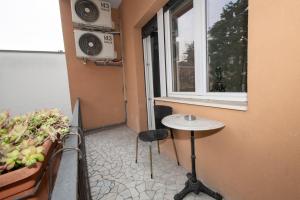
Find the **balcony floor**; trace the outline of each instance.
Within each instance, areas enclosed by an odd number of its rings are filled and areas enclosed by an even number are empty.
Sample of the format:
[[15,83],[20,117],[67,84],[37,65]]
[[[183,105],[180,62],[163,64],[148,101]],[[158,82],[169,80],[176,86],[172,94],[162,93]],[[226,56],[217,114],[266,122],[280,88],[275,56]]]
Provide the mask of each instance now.
[[[153,168],[154,178],[150,179],[149,150],[147,143],[139,141],[139,153],[138,164],[135,163],[135,144],[136,138],[134,132],[125,126],[120,126],[115,128],[88,135],[86,137],[87,159],[91,191],[93,199],[112,200],[121,200],[125,199],[142,200],[146,200],[150,199],[157,200],[169,200],[173,199],[174,195],[184,187],[184,183],[186,179],[185,175],[187,172],[184,168],[177,166],[176,162],[168,158],[162,154],[160,156],[157,152],[157,145],[153,142]],[[189,200],[213,200],[210,197],[202,193],[198,195],[190,194],[184,199]]]

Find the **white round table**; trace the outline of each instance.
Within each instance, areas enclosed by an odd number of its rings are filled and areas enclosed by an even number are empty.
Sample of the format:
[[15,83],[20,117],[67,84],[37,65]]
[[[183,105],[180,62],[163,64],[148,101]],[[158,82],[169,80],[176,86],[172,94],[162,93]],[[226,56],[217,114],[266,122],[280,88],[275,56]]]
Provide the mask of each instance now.
[[208,188],[201,182],[197,179],[195,167],[195,158],[196,160],[195,151],[195,142],[194,131],[205,131],[221,129],[225,126],[222,122],[201,117],[195,116],[197,117],[191,116],[187,117],[187,115],[181,114],[175,114],[166,117],[162,119],[162,124],[170,128],[179,130],[190,131],[191,135],[191,153],[192,169],[192,173],[187,173],[188,180],[186,181],[184,189],[173,197],[176,200],[180,200],[184,198],[188,193],[193,192],[199,195],[199,192],[203,192],[218,200],[224,199],[219,193],[215,192]]

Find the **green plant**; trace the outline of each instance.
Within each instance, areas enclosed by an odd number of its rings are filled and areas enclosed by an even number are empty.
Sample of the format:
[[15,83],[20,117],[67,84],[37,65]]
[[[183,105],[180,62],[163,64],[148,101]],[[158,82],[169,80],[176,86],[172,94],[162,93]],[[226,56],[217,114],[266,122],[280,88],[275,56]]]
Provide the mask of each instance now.
[[4,113],[0,113],[0,129],[1,129],[7,124],[9,116],[9,113],[7,112],[2,112]]
[[67,117],[62,115],[58,109],[47,109],[10,118],[8,112],[0,113],[0,174],[26,166],[29,167],[44,160],[44,152],[43,143],[47,140],[54,142],[62,137],[69,132],[69,121]]

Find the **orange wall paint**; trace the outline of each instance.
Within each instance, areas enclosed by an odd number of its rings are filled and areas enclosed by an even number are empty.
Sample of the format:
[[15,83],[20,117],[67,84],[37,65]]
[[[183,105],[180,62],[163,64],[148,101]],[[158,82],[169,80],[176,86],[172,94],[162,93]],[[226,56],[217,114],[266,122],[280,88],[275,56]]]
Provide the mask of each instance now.
[[144,80],[143,57],[142,43],[141,38],[141,27],[150,19],[156,14],[157,10],[165,4],[168,0],[161,0],[157,1],[151,0],[123,0],[119,10],[120,10],[120,17],[123,36],[124,54],[125,79],[126,85],[127,101],[128,99],[127,108],[128,112],[127,117],[127,122],[128,126],[135,130],[144,130],[147,128],[146,123],[147,119],[146,112],[145,85]]
[[[93,62],[89,62],[85,65],[81,60],[76,58],[75,47],[71,14],[70,0],[60,0],[60,5],[62,22],[67,65],[72,105],[73,107],[77,97],[80,97],[82,105],[83,123],[85,129],[90,129],[97,128],[108,125],[121,123],[125,121],[125,107],[123,89],[123,67],[96,66]],[[118,10],[113,10],[112,14],[113,20],[118,26],[119,23]],[[120,52],[120,41],[116,37],[115,42],[116,51]]]
[[[223,194],[227,200],[300,200],[300,67],[300,0],[285,1],[279,0],[267,0],[261,1],[249,0],[249,53],[248,76],[248,112],[238,111],[174,103],[158,102],[156,103],[173,106],[175,113],[190,113],[203,116],[222,121],[226,124],[226,128],[216,134],[208,135],[199,132],[196,144],[197,168],[198,178],[202,179],[207,185]],[[137,132],[146,129],[146,116],[142,46],[140,29],[158,10],[167,1],[161,0],[123,0],[120,10],[120,15],[124,37],[125,64],[128,106],[128,126]],[[190,144],[188,135],[184,132],[177,131],[176,144],[178,148],[180,162],[185,168],[190,168]],[[164,141],[162,145],[162,152],[174,158],[174,153],[170,141]]]

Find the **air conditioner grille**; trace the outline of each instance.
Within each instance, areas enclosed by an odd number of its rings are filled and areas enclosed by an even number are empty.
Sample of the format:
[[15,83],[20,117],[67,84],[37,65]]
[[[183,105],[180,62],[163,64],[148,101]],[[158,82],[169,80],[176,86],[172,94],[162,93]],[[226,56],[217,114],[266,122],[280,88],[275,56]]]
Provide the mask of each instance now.
[[95,5],[92,1],[84,0],[78,0],[75,4],[75,10],[78,16],[83,20],[87,22],[95,22],[99,17],[99,11],[96,4]]
[[79,39],[79,46],[82,51],[83,52],[88,55],[91,56],[95,56],[99,54],[102,50],[102,43],[100,39],[95,35],[90,33],[84,33]]

